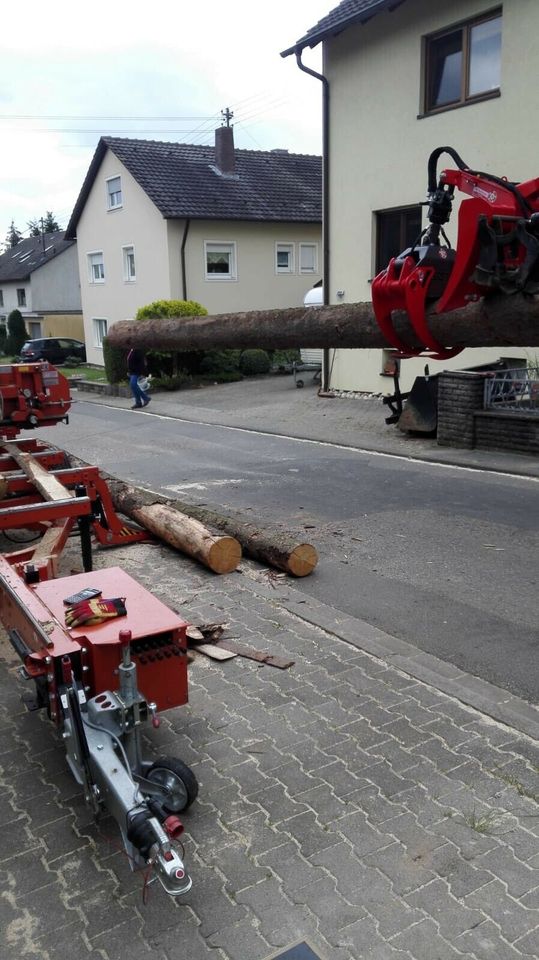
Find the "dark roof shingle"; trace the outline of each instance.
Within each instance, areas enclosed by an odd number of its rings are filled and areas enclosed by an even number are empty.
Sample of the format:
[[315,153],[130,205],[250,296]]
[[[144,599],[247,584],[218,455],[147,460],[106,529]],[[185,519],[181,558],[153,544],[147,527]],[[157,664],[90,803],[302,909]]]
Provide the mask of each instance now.
[[282,52],[281,56],[285,57],[293,53],[298,52],[308,46],[313,47],[325,39],[341,32],[345,29],[357,23],[364,23],[376,15],[386,10],[390,11],[399,6],[405,0],[344,0],[332,10],[291,47]]
[[233,177],[221,175],[215,168],[215,147],[178,143],[103,137],[99,142],[65,234],[72,238],[76,236],[76,227],[92,185],[107,149],[111,150],[127,169],[153,202],[164,218],[179,218],[263,221],[322,222],[322,160],[320,156],[289,153],[285,150],[265,151],[235,150],[235,173]]
[[26,280],[29,275],[72,245],[73,240],[67,240],[63,231],[57,231],[37,237],[26,238],[0,256],[0,282],[4,282],[20,280]]

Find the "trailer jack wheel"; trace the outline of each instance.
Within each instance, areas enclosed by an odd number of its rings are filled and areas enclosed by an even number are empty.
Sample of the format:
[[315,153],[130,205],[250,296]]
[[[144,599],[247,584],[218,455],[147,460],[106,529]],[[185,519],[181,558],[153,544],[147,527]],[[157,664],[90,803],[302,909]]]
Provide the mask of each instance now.
[[163,788],[163,809],[170,814],[177,814],[187,809],[195,799],[198,793],[198,782],[192,770],[178,758],[164,757],[154,762],[146,774],[146,779]]

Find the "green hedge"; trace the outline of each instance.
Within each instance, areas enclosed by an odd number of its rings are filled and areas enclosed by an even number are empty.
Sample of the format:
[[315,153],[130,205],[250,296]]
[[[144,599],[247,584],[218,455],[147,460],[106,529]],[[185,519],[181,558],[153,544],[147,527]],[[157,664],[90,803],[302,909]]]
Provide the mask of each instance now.
[[103,355],[106,378],[109,384],[116,384],[127,379],[127,356],[129,351],[125,348],[114,346],[110,343],[108,337],[104,337],[103,342]]

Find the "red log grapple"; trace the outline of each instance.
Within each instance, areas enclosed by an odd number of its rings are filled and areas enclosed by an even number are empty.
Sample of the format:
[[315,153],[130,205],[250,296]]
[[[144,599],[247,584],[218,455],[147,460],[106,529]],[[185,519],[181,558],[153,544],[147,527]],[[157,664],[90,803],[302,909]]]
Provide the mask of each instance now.
[[[194,801],[199,789],[193,771],[175,756],[144,761],[141,750],[141,727],[148,720],[159,726],[158,712],[187,703],[187,675],[186,622],[118,567],[92,572],[92,539],[104,548],[149,539],[145,532],[126,524],[116,515],[107,485],[95,466],[72,468],[62,452],[36,439],[14,440],[20,430],[66,422],[71,402],[68,380],[47,363],[0,366],[0,534],[18,528],[35,532],[35,541],[0,557],[0,616],[13,647],[22,662],[19,674],[35,691],[24,698],[29,709],[44,709],[63,737],[69,767],[96,816],[104,809],[117,820],[132,868],[152,868],[167,893],[178,897],[192,887],[177,840],[183,829],[178,815]],[[84,573],[58,578],[58,559],[70,533],[79,531]],[[94,597],[86,607],[80,591],[89,592]]]
[[[372,284],[372,303],[377,322],[388,342],[401,357],[425,356],[435,359],[448,359],[461,351],[438,342],[428,328],[427,307],[433,307],[436,314],[454,310],[476,300],[500,292],[506,294],[520,293],[535,294],[539,292],[539,178],[519,183],[468,168],[454,148],[443,146],[432,152],[428,166],[428,226],[415,243],[391,260],[387,268],[376,276]],[[456,250],[452,249],[442,227],[450,218],[456,188],[469,196],[460,204]],[[422,347],[408,346],[395,330],[392,313],[405,311],[411,326]],[[444,169],[437,178],[438,159],[444,153],[450,154],[458,169]]]

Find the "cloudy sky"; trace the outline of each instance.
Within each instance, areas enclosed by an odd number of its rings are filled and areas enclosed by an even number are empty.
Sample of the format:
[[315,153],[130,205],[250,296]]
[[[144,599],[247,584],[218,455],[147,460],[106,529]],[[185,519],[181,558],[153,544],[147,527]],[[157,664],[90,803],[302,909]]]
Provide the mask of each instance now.
[[[3,5],[0,44],[0,244],[13,221],[22,234],[27,236],[27,222],[52,210],[62,228],[66,226],[100,134],[212,144],[214,127],[221,122],[220,111],[228,106],[234,111],[235,145],[248,149],[287,148],[293,152],[321,153],[321,83],[298,70],[294,56],[284,59],[278,55],[337,5],[337,0],[272,0],[268,5],[256,0],[155,0],[151,3],[134,0],[96,0],[85,6],[74,0],[30,0]],[[320,47],[304,53],[304,63],[320,71]]]

